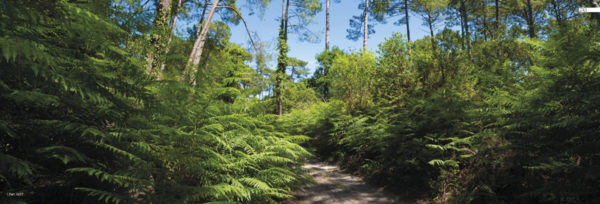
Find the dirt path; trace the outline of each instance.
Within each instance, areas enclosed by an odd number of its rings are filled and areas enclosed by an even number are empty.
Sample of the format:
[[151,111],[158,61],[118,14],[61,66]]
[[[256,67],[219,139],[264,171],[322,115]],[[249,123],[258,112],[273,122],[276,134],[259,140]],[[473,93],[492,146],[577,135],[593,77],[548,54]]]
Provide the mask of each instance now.
[[302,187],[301,191],[294,193],[296,199],[284,202],[290,204],[370,204],[407,203],[405,202],[399,202],[397,197],[384,193],[382,189],[378,189],[366,183],[359,177],[342,172],[337,166],[330,165],[320,162],[311,162],[302,167],[309,169],[317,184],[306,185]]

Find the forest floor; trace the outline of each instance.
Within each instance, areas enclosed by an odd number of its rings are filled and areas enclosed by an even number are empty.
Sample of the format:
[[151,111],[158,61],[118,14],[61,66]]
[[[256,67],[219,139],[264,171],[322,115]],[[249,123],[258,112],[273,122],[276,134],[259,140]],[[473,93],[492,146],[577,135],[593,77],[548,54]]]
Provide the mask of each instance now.
[[302,167],[309,170],[316,183],[303,186],[299,191],[293,193],[295,199],[289,200],[283,203],[290,204],[376,204],[399,203],[415,203],[415,201],[403,201],[398,197],[384,191],[383,188],[377,188],[370,185],[361,178],[342,171],[339,167],[321,162],[311,161]]

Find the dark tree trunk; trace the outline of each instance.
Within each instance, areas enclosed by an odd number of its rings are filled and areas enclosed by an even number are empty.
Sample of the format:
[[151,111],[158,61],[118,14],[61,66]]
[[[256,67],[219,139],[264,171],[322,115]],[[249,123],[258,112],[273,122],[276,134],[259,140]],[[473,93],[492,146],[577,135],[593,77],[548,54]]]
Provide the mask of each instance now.
[[409,43],[411,40],[410,34],[409,17],[409,12],[408,1],[410,0],[405,0],[404,3],[404,8],[406,23],[406,25],[407,39]]
[[465,31],[465,19],[463,13],[465,12],[464,7],[464,1],[460,1],[460,3],[458,11],[460,13],[458,13],[460,21],[461,35],[462,40],[461,41],[461,48],[464,49],[465,49],[466,34]]
[[292,67],[290,75],[290,81],[293,82],[294,82],[294,77],[293,77],[295,73],[295,68],[297,67],[293,66]]
[[487,15],[487,10],[485,2],[484,2],[482,6],[483,13],[482,11],[483,17],[482,15],[483,27],[482,32],[484,36],[484,40],[487,41],[488,35]]
[[469,22],[466,6],[464,0],[461,2],[462,13],[461,11],[462,18],[464,22],[464,27],[465,37],[466,45],[467,49],[469,49],[470,41]]
[[536,37],[535,27],[533,10],[531,2],[531,0],[527,0],[527,13],[526,11],[527,16],[527,20],[529,36],[531,38],[536,38],[537,36]]
[[430,13],[427,13],[427,23],[429,28],[431,40],[432,51],[434,51],[434,54],[436,49],[434,37],[433,24],[433,19]]
[[329,14],[330,4],[330,0],[326,0],[326,32],[325,47],[326,51],[329,51],[330,37],[330,19]]
[[555,15],[555,17],[557,21],[557,23],[561,26],[563,25],[562,20],[563,20],[562,17],[562,13],[560,8],[557,4],[555,0],[552,0],[551,3],[552,4]]
[[496,28],[496,32],[498,32],[500,22],[499,13],[499,0],[495,0],[495,19],[496,23],[495,28]]
[[369,9],[369,0],[365,0],[364,20],[364,29],[363,46],[363,51],[366,52],[367,50],[368,32],[368,27]]

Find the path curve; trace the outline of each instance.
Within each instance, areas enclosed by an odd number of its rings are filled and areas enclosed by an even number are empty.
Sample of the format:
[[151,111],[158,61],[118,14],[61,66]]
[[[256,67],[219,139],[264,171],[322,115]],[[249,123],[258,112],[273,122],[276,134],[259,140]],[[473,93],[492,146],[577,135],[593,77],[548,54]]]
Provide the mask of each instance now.
[[303,186],[300,191],[292,194],[297,198],[283,202],[287,204],[377,204],[400,203],[406,203],[399,201],[397,197],[385,193],[382,188],[376,188],[368,184],[359,177],[351,175],[340,170],[339,167],[321,162],[311,162],[302,167],[308,169],[315,180],[316,184],[311,184]]

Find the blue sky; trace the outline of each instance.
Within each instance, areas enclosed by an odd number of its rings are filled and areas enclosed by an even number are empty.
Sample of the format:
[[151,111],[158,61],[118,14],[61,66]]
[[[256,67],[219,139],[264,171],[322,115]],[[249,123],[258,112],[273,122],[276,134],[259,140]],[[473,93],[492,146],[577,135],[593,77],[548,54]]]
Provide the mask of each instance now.
[[[357,41],[353,41],[346,38],[349,21],[353,15],[360,15],[362,11],[358,9],[358,4],[363,1],[357,0],[343,0],[339,3],[335,3],[331,0],[330,13],[330,39],[331,47],[337,46],[344,50],[358,50],[362,49],[362,38]],[[315,18],[313,24],[308,26],[312,31],[319,33],[320,39],[319,43],[302,42],[298,40],[298,36],[294,34],[290,34],[288,42],[290,49],[288,56],[294,57],[308,62],[307,68],[312,72],[318,66],[315,58],[316,54],[322,52],[325,46],[325,6],[323,1],[323,9]],[[270,50],[272,54],[276,54],[275,48],[278,31],[279,21],[277,21],[281,14],[281,1],[277,0],[272,0],[263,17],[261,19],[257,14],[248,16],[249,9],[240,6],[242,12],[250,30],[257,33],[262,41],[268,42],[271,46]],[[406,34],[406,26],[397,26],[393,24],[398,18],[387,19],[388,24],[376,24],[375,29],[376,33],[369,36],[368,43],[368,50],[374,52],[377,50],[377,45],[396,32]],[[250,45],[248,36],[242,23],[238,25],[231,25],[231,41],[240,44],[245,47],[249,47]],[[419,16],[412,15],[410,19],[411,27],[411,36],[412,40],[419,39],[428,34],[426,27],[422,26],[422,22]],[[272,69],[274,64],[273,60],[270,64]],[[275,60],[276,56],[272,58]],[[241,5],[245,4],[240,2]]]

